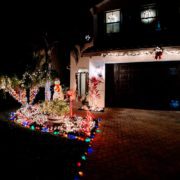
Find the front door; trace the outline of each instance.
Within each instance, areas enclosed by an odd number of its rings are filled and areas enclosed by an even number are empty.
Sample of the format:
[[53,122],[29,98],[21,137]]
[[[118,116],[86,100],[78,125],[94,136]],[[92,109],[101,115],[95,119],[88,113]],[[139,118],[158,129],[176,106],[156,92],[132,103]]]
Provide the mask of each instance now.
[[87,70],[82,70],[84,71],[78,71],[80,72],[76,73],[76,82],[77,86],[75,87],[77,87],[76,91],[77,91],[78,98],[81,98],[86,96],[88,92],[88,79],[89,75]]

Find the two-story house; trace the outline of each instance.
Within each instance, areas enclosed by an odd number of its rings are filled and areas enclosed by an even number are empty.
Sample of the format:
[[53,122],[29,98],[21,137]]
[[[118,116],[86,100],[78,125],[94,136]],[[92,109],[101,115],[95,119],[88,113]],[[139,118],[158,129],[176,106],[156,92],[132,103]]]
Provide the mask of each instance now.
[[175,0],[168,2],[161,2],[157,0],[143,0],[133,1],[105,0],[90,9],[93,17],[94,29],[92,40],[88,45],[86,49],[79,49],[79,57],[77,62],[73,53],[71,53],[70,60],[71,73],[70,76],[70,88],[77,91],[77,96],[81,97],[88,93],[89,96],[89,105],[95,110],[100,110],[107,106],[128,107],[155,108],[169,109],[170,108],[179,109],[180,105],[180,17],[180,2]]

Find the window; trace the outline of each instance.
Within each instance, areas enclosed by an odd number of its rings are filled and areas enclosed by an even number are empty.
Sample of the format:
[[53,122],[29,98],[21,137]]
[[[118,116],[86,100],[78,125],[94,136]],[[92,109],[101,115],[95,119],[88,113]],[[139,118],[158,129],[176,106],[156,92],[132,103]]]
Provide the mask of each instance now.
[[106,33],[118,33],[120,30],[120,10],[112,10],[114,11],[110,11],[106,12],[105,20],[106,26]]
[[145,24],[149,24],[153,22],[156,18],[157,14],[156,15],[156,10],[152,8],[148,8],[150,9],[145,9],[142,11],[141,12],[141,22]]

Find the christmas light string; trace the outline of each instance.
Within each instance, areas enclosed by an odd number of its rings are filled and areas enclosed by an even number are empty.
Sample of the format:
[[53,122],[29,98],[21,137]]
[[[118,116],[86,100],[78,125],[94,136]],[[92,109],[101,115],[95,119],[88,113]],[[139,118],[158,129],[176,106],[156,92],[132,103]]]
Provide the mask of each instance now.
[[[32,130],[37,130],[42,132],[43,133],[49,133],[53,135],[72,140],[75,140],[84,142],[87,144],[87,148],[85,152],[84,153],[80,155],[79,159],[73,164],[74,169],[73,171],[74,175],[74,179],[78,180],[80,177],[84,176],[84,172],[83,170],[84,166],[86,163],[89,155],[93,153],[92,144],[92,142],[94,138],[96,133],[100,133],[99,124],[101,120],[101,118],[95,118],[95,117],[91,112],[87,111],[86,113],[86,117],[84,118],[80,116],[69,117],[62,118],[62,122],[63,120],[67,126],[47,126],[46,124],[47,120],[45,115],[41,114],[38,108],[38,106],[30,106],[32,107],[28,107],[20,108],[18,111],[10,113],[10,120],[17,123],[22,125],[23,127],[28,128]],[[72,121],[77,122],[75,123],[79,125],[74,128],[69,128],[73,125]],[[31,118],[33,117],[34,119]]]
[[83,140],[87,137],[91,135],[91,131],[95,128],[96,124],[96,120],[94,116],[91,116],[87,113],[86,117],[77,116],[75,115],[72,117],[66,115],[59,117],[60,121],[58,121],[57,125],[55,122],[52,126],[48,118],[48,115],[45,114],[40,110],[39,105],[28,105],[24,107],[22,107],[15,112],[10,113],[10,117],[9,119],[25,127],[29,127],[34,126],[34,129],[37,129],[42,131],[43,132],[50,132],[54,134],[59,134],[63,136],[67,137],[71,139],[76,139]]
[[75,173],[74,178],[74,180],[78,180],[85,175],[84,170],[84,166],[86,163],[88,159],[88,156],[92,154],[93,153],[92,142],[94,138],[96,133],[100,133],[101,132],[99,128],[99,124],[102,119],[101,118],[97,118],[96,125],[92,131],[91,130],[91,135],[84,140],[87,144],[88,146],[85,152],[80,156],[78,161],[76,162],[74,167],[76,167],[75,170],[74,175]]

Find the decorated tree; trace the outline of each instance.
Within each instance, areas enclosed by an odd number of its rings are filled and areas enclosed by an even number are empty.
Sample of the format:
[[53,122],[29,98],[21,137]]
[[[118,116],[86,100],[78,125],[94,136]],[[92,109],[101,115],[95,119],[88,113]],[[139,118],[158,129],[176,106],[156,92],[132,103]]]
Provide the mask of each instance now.
[[20,103],[23,105],[29,104],[33,104],[40,87],[45,87],[45,100],[50,100],[51,96],[51,92],[50,87],[54,79],[57,75],[57,73],[52,69],[51,60],[51,52],[53,48],[53,45],[48,44],[46,37],[44,37],[44,47],[41,47],[33,52],[33,60],[37,62],[36,63],[35,67],[28,67],[28,68],[22,76],[22,78],[18,78],[15,74],[13,77],[3,76],[0,77],[0,89],[2,89],[6,92],[7,92],[13,97]]
[[89,81],[90,81],[89,90],[89,94],[92,104],[92,105],[91,109],[94,110],[97,108],[97,104],[96,104],[98,99],[100,98],[100,93],[98,88],[99,88],[98,86],[103,82],[101,78],[93,76],[94,77],[91,77]]
[[[21,78],[14,76],[10,77],[6,76],[0,76],[0,89],[1,89],[8,93],[20,103],[23,104],[16,112],[12,113],[10,119],[22,125],[22,126],[31,128],[32,130],[37,129],[43,132],[51,132],[54,134],[60,134],[64,136],[65,133],[67,137],[77,138],[77,137],[82,135],[86,137],[91,135],[91,131],[95,126],[94,116],[88,111],[85,117],[80,116],[76,116],[73,112],[73,102],[75,99],[75,92],[69,89],[65,94],[67,99],[64,99],[64,95],[60,80],[58,76],[53,69],[52,62],[52,53],[53,47],[48,42],[45,35],[44,40],[45,46],[38,49],[33,53],[33,57],[37,64],[33,68],[29,68],[22,76]],[[94,98],[99,97],[98,86],[101,82],[98,78],[97,80],[94,76],[90,79],[91,83],[90,95]],[[36,104],[35,98],[42,86],[45,90],[45,101],[41,102],[39,100]],[[51,93],[51,88],[50,90],[52,84],[54,84],[54,93],[52,97]]]

